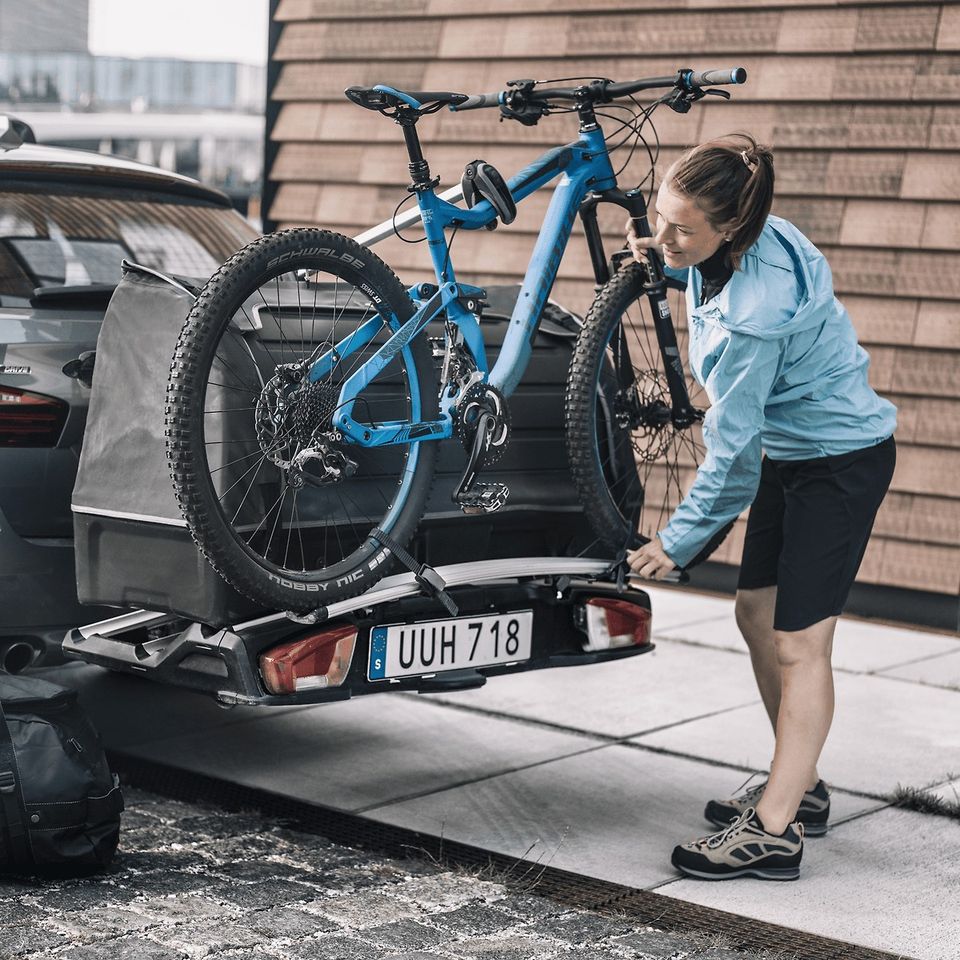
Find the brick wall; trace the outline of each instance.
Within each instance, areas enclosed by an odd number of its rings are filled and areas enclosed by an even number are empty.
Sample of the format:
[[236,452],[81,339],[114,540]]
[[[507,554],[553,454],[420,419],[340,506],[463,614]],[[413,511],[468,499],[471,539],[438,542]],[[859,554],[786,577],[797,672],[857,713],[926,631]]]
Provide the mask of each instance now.
[[[661,173],[686,145],[732,130],[747,129],[775,148],[778,186],[775,212],[795,222],[827,254],[837,287],[872,358],[871,382],[900,407],[898,468],[861,570],[860,581],[954,595],[960,593],[960,7],[951,3],[871,2],[645,0],[527,0],[520,14],[513,0],[486,0],[483,16],[465,15],[463,3],[446,0],[274,0],[267,219],[275,225],[320,224],[352,234],[389,216],[404,194],[406,161],[399,129],[388,120],[347,103],[341,92],[347,85],[386,82],[402,88],[488,92],[517,77],[608,76],[618,80],[673,73],[677,67],[746,66],[750,78],[729,103],[707,99],[685,116],[658,110]],[[480,155],[510,175],[549,146],[575,138],[575,120],[555,115],[533,129],[498,120],[495,110],[456,114],[445,111],[419,124],[426,155],[444,188],[458,183],[464,163]],[[512,227],[457,236],[456,256],[460,277],[482,283],[519,280],[550,196],[543,190],[524,203]],[[592,300],[589,259],[577,230],[563,261],[554,297],[583,314]],[[425,249],[390,239],[376,249],[405,279],[430,275]],[[609,249],[621,242],[621,213],[600,211]],[[633,185],[647,173],[646,157],[637,154],[621,177],[621,185]],[[743,521],[716,558],[736,564],[742,542]]]

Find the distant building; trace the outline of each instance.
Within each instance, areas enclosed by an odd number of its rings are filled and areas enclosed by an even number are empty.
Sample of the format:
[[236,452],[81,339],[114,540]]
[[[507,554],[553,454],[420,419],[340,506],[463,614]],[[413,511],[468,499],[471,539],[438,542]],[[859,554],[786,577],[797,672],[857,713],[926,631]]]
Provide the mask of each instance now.
[[0,0],[0,51],[27,52],[75,52],[86,53],[88,49],[89,0]]
[[251,64],[179,60],[172,58],[146,58],[138,59],[92,55],[86,52],[2,51],[0,55],[0,102],[11,107],[54,107],[78,110],[147,110],[184,111],[219,110],[263,114],[265,97],[265,67]]
[[264,66],[230,62],[181,60],[167,57],[130,58],[92,55],[88,50],[89,0],[0,0],[0,112],[11,112],[30,122],[39,142],[97,150],[167,167],[223,189],[241,211],[257,215],[261,185],[266,77]]

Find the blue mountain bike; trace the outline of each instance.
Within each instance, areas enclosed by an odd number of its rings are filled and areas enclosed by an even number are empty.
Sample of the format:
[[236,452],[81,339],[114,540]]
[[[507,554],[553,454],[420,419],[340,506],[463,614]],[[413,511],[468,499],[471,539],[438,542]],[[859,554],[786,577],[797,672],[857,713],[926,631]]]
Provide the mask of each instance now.
[[[611,556],[656,534],[689,486],[703,453],[698,430],[704,411],[685,374],[667,297],[668,281],[656,257],[641,266],[622,251],[607,260],[597,219],[598,204],[611,202],[633,216],[639,235],[650,235],[643,190],[619,190],[610,149],[643,143],[650,155],[650,186],[656,161],[643,132],[659,104],[684,113],[715,86],[745,82],[740,68],[616,83],[600,78],[572,87],[552,87],[530,80],[510,82],[503,92],[473,96],[450,92],[405,92],[384,85],[348,88],[350,101],[395,120],[405,137],[411,180],[436,278],[407,288],[375,254],[346,236],[318,229],[290,229],[252,241],[219,269],[199,294],[179,337],[168,386],[167,449],[172,478],[186,524],[212,566],[235,588],[270,607],[301,612],[367,591],[401,558],[425,510],[440,441],[456,437],[466,450],[466,468],[452,497],[466,513],[499,510],[510,493],[503,485],[478,480],[483,468],[497,459],[510,438],[509,398],[520,380],[576,217],[581,219],[599,292],[577,338],[567,385],[567,446],[572,475],[602,549]],[[549,151],[507,181],[483,160],[466,165],[462,207],[440,197],[417,134],[417,122],[444,107],[457,111],[495,107],[503,117],[531,126],[552,112],[577,114],[579,138]],[[497,360],[489,367],[481,325],[484,290],[456,279],[450,246],[455,231],[488,228],[514,220],[517,203],[559,177]],[[668,91],[645,107],[633,95],[658,88]],[[601,130],[600,118],[619,123],[611,137]]]

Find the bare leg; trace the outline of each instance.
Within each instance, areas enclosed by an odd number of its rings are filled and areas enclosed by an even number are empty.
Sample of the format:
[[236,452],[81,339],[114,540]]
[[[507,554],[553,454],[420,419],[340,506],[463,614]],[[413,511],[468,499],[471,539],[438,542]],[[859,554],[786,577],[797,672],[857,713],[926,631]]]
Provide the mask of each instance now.
[[817,780],[816,765],[832,721],[834,706],[834,689],[831,663],[832,645],[837,618],[830,617],[803,630],[794,632],[774,631],[774,643],[780,670],[781,692],[776,728],[776,745],[769,780],[757,807],[757,812],[768,832],[780,834],[792,822],[804,793]]
[[[758,688],[773,729],[776,735],[781,696],[781,666],[778,657],[773,626],[777,586],[737,591],[735,611],[737,623],[747,645]],[[819,779],[815,766],[812,778],[806,785],[805,790],[814,788]]]
[[773,625],[777,586],[736,591],[735,615],[738,627],[747,645],[758,688],[772,726],[775,732],[780,700],[780,671],[773,635]]

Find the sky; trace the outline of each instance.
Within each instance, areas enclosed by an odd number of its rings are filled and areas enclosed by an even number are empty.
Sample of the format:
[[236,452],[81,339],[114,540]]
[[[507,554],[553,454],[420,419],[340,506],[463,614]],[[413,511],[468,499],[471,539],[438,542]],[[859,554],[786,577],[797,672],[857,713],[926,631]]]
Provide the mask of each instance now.
[[93,54],[133,57],[160,56],[202,60],[225,60],[262,64],[266,61],[269,0],[115,0],[90,0],[89,48]]

